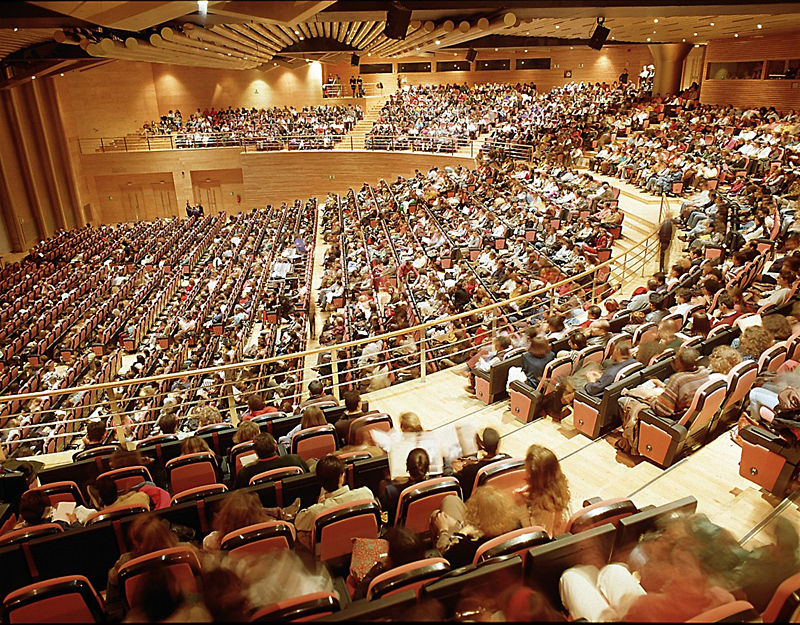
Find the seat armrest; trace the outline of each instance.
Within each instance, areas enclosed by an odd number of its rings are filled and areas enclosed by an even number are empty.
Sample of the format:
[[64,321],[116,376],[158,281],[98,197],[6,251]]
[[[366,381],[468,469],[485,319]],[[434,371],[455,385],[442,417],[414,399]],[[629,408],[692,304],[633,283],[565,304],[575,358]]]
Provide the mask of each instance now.
[[602,402],[602,396],[594,396],[587,393],[581,390],[575,392],[575,400],[584,403],[593,407],[594,408],[599,409]]
[[490,372],[476,369],[474,369],[472,373],[473,373],[476,378],[481,378],[487,380],[491,379],[490,378]]
[[687,427],[678,424],[676,420],[656,415],[650,408],[639,411],[639,419],[640,423],[647,423],[665,430],[671,430],[679,434],[679,439],[684,439],[688,433]]

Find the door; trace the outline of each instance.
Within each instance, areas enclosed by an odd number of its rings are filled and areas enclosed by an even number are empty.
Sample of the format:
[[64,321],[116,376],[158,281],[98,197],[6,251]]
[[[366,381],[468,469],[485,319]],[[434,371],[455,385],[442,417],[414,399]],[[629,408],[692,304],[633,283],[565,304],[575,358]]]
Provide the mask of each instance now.
[[195,188],[195,200],[203,205],[206,214],[211,214],[219,212],[223,209],[222,202],[221,186],[219,182],[210,182],[206,183],[199,183]]
[[147,219],[146,211],[143,192],[141,187],[130,186],[122,188],[123,206],[125,214],[120,221]]

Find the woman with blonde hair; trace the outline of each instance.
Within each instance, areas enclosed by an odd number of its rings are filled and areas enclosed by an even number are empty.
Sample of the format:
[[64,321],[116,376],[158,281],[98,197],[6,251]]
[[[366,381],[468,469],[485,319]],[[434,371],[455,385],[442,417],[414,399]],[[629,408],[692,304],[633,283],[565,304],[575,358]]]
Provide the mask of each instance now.
[[223,537],[231,532],[254,524],[282,519],[291,520],[298,511],[300,504],[299,498],[290,506],[286,508],[264,508],[257,494],[241,490],[237,490],[228,494],[216,515],[213,524],[214,530],[203,539],[202,544],[204,550],[218,550]]
[[181,444],[181,455],[185,455],[194,453],[211,452],[211,450],[206,441],[198,436],[192,436],[183,440]]
[[239,424],[233,438],[233,443],[236,444],[251,441],[260,433],[260,426],[252,421],[241,421]]
[[773,345],[773,341],[771,333],[761,326],[749,326],[742,332],[739,345],[737,349],[741,355],[743,360],[752,360],[757,362],[763,352]]
[[733,367],[742,362],[742,357],[736,350],[729,346],[725,345],[718,345],[712,352],[709,357],[709,363],[712,375],[717,374],[718,379],[725,379]]
[[431,519],[431,530],[436,547],[449,562],[453,569],[471,564],[478,548],[486,541],[521,527],[521,512],[510,496],[503,490],[488,485],[479,487],[465,504],[460,498],[454,495],[449,495],[443,499],[440,509]]
[[547,448],[534,443],[528,449],[525,460],[527,485],[518,493],[523,497],[527,513],[525,517],[526,525],[543,527],[551,537],[565,532],[570,515],[569,507],[571,496],[567,480],[554,453]]

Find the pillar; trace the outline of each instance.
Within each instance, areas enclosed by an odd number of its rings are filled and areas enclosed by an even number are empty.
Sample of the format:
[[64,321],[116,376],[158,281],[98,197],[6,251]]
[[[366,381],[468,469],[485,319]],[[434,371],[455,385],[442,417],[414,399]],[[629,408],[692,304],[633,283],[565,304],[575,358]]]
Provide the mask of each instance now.
[[684,60],[692,48],[692,44],[686,43],[670,43],[668,44],[652,44],[648,46],[654,59],[655,71],[653,86],[653,95],[664,95],[677,93],[680,89],[683,65]]

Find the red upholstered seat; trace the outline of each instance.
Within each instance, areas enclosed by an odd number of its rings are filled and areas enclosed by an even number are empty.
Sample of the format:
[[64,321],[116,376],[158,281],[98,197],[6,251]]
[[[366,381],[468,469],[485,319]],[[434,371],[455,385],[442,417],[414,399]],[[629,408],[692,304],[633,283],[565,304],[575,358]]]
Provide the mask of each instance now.
[[342,558],[349,555],[352,551],[352,538],[360,537],[365,538],[377,538],[380,525],[380,505],[372,499],[366,499],[342,504],[328,508],[317,515],[313,521],[312,536],[312,550],[316,557],[325,562]]
[[45,523],[39,525],[31,526],[9,531],[0,536],[0,547],[7,546],[13,544],[17,544],[43,536],[59,533],[63,531],[62,526],[56,523]]
[[105,477],[111,478],[116,484],[119,492],[125,492],[144,481],[153,481],[149,470],[143,466],[132,466],[108,471],[98,476],[98,480]]
[[291,443],[291,453],[296,454],[305,460],[313,458],[321,458],[330,453],[336,451],[337,445],[335,430],[332,425],[323,425],[298,431],[292,436]]
[[511,531],[494,538],[482,544],[476,551],[473,564],[477,565],[492,558],[515,554],[519,554],[524,558],[528,550],[533,547],[551,541],[545,528],[538,526],[532,526]]
[[175,494],[171,499],[170,505],[175,505],[191,501],[195,501],[213,495],[227,492],[228,488],[223,484],[209,484],[185,490]]
[[336,595],[324,592],[319,592],[298,597],[267,606],[255,612],[251,618],[251,622],[273,622],[277,621],[296,622],[309,621],[329,615],[339,610],[339,601]]
[[413,590],[418,593],[422,586],[431,580],[436,579],[451,569],[448,561],[440,557],[433,557],[409,563],[389,570],[375,577],[369,585],[367,592],[367,599],[371,600],[392,595],[407,590]]
[[84,505],[84,497],[78,485],[73,481],[60,481],[46,484],[42,486],[30,488],[29,490],[42,492],[48,496],[51,506],[56,506],[60,501],[73,502],[79,505]]
[[440,508],[442,500],[449,495],[455,495],[461,499],[461,488],[457,479],[453,477],[440,477],[423,481],[406,488],[399,495],[395,525],[404,527],[409,530],[419,534],[429,531],[431,514]]
[[180,456],[169,461],[166,466],[171,492],[176,493],[185,491],[194,488],[219,483],[219,468],[215,455],[209,452],[200,452]]
[[196,574],[200,572],[200,564],[194,550],[184,547],[177,547],[161,550],[135,558],[122,565],[119,570],[119,579],[124,601],[130,607],[136,606],[140,599],[140,595],[146,575],[159,568],[163,567],[169,575],[173,577],[178,585],[184,592],[192,594],[197,592]]
[[104,622],[104,603],[87,578],[79,575],[54,578],[26,586],[8,594],[3,601],[3,612],[4,622],[11,623],[81,623]]
[[608,523],[617,526],[620,520],[638,512],[637,506],[629,499],[617,498],[597,502],[583,508],[572,515],[568,522],[567,531],[574,534]]
[[222,539],[220,545],[221,549],[228,552],[232,558],[238,558],[252,556],[258,556],[274,550],[287,549],[292,549],[296,539],[296,533],[293,525],[284,521],[272,521],[248,526],[226,534]]

